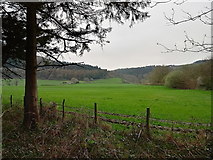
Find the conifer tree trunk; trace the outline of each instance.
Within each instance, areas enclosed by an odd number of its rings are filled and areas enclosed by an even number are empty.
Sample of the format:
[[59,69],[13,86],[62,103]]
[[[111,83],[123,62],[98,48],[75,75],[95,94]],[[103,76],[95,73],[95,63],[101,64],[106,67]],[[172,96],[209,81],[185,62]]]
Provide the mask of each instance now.
[[36,51],[36,5],[33,4],[35,3],[29,3],[25,6],[27,6],[27,35],[26,54],[26,59],[25,88],[24,108],[24,117],[23,124],[26,128],[31,129],[35,128],[36,127],[39,120],[39,117],[37,103],[37,87],[36,66],[37,64]]

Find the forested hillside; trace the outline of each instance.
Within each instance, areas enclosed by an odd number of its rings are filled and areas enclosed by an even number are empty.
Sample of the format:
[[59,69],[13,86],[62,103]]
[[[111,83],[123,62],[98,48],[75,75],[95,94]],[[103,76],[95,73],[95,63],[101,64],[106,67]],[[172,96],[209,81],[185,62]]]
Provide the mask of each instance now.
[[[64,67],[58,67],[58,62],[41,57],[37,57],[38,64],[45,66],[41,68],[37,72],[38,79],[49,80],[70,80],[73,78],[83,81],[91,81],[96,79],[115,78],[121,78],[123,81],[123,83],[149,84],[154,85],[164,85],[178,87],[174,84],[171,84],[171,77],[176,76],[180,77],[181,75],[184,77],[185,81],[178,85],[179,88],[187,88],[192,89],[197,87],[198,83],[205,84],[206,88],[211,88],[211,82],[210,84],[211,74],[211,60],[200,60],[195,62],[191,64],[183,65],[175,65],[161,66],[157,65],[133,68],[128,68],[118,69],[111,71],[106,70],[101,68],[97,66],[93,66],[85,64],[71,64],[64,62]],[[19,62],[20,67],[18,68],[13,67],[13,65],[8,66],[12,70],[17,73],[22,77],[23,79],[25,75],[25,71],[21,69],[21,65],[25,64]],[[11,60],[11,64],[15,63],[17,67],[17,62]],[[13,74],[12,78],[20,78],[18,75],[14,76]]]
[[145,66],[147,67],[143,67],[131,68],[119,69],[112,71],[113,75],[116,77],[122,78],[125,82],[132,83],[141,83],[142,79],[144,79],[147,74],[152,71],[155,67],[156,66]]
[[[93,66],[84,64],[70,64],[66,62],[63,62],[64,66],[62,67],[56,66],[59,65],[58,62],[48,59],[46,59],[42,57],[37,57],[37,60],[39,65],[43,65],[43,67],[39,69],[37,73],[38,79],[55,80],[71,80],[72,78],[76,78],[79,80],[83,80],[87,81],[95,79],[102,79],[106,78],[108,72],[107,71],[107,70],[102,69],[97,66]],[[18,62],[13,60],[9,63],[12,64],[7,66],[13,71],[17,73],[19,74],[17,75],[11,75],[11,78],[24,78],[25,74],[25,70],[21,69],[26,64],[23,62]],[[13,67],[13,63],[16,66],[18,65],[19,67]]]

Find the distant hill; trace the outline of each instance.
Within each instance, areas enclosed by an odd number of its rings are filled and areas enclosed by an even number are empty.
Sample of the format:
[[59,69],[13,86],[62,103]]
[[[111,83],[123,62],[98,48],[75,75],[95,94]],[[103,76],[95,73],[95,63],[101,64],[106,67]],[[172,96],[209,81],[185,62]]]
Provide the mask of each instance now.
[[147,67],[143,67],[131,68],[119,69],[112,71],[111,72],[112,77],[116,77],[121,78],[125,81],[123,82],[130,83],[140,83],[140,79],[142,79],[146,76],[145,75],[152,71],[155,66],[145,66]]
[[210,60],[199,60],[192,63],[193,64],[199,64],[204,63]]
[[[129,83],[142,83],[145,78],[146,78],[147,74],[151,72],[155,67],[160,66],[158,65],[154,65],[152,66],[139,67],[133,68],[128,68],[118,69],[111,71],[111,76],[114,77],[122,78],[124,82]],[[168,65],[166,66],[173,68],[171,69],[176,69],[181,67],[183,66],[199,64],[204,63],[210,60],[199,60],[190,64],[180,65]]]
[[[102,79],[106,78],[108,72],[106,72],[108,71],[100,68],[101,67],[89,65],[85,64],[73,65],[67,65],[70,63],[66,62],[63,62],[63,63],[68,66],[59,67],[47,66],[50,65],[60,65],[60,63],[53,60],[48,59],[41,57],[37,57],[37,64],[44,67],[38,68],[38,70],[37,75],[38,79],[57,80],[70,80],[73,78],[77,78],[78,80],[82,80],[89,81],[95,79]],[[24,78],[25,74],[25,71],[20,69],[18,69],[21,67],[23,68],[25,64],[23,63],[25,62],[19,63],[15,62],[17,61],[11,60],[10,63],[12,65],[8,65],[9,68],[20,75]],[[18,64],[19,68],[16,68],[13,66]],[[15,78],[18,76],[12,75],[13,78]]]
[[[46,66],[38,69],[37,75],[38,79],[57,80],[71,80],[72,78],[76,78],[80,80],[88,81],[96,79],[115,78],[120,78],[122,79],[124,83],[140,83],[146,78],[147,74],[151,72],[156,66],[150,66],[140,67],[130,68],[118,69],[111,71],[107,71],[106,69],[102,69],[99,67],[86,64],[81,64],[77,65],[70,65],[62,67],[58,67]],[[10,61],[11,65],[6,66],[8,67],[17,73],[19,73],[24,79],[25,73],[25,71],[20,69],[15,68],[13,65],[24,65],[24,64],[23,60],[21,63],[13,60]],[[37,61],[39,65],[59,65],[60,63],[53,60],[48,59],[41,57],[37,56]],[[200,60],[188,65],[198,64],[206,62],[208,60]],[[173,69],[186,65],[170,65],[168,66]],[[63,62],[64,64],[68,64],[68,62]],[[14,78],[17,76],[13,76]]]
[[[69,66],[59,67],[46,67],[45,70],[39,71],[38,74],[38,78],[41,79],[52,79],[57,80],[70,80],[73,78],[75,78],[79,80],[90,81],[96,79],[102,79],[106,78],[107,74],[107,70],[101,69],[100,67],[96,66],[89,65],[85,64],[71,65],[68,65],[68,64],[70,64],[66,62],[62,62],[66,65]],[[59,62],[52,61],[51,64],[55,64]]]
[[112,71],[118,74],[126,74],[135,75],[136,76],[145,74],[150,72],[155,66],[145,66],[147,67],[143,67],[131,68],[119,69]]

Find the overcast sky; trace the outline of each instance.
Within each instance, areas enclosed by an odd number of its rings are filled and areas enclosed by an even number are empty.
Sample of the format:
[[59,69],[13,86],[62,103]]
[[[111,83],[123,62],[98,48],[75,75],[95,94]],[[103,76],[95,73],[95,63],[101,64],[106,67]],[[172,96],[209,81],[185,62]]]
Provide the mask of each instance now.
[[[206,10],[205,7],[211,7],[210,2],[206,3],[201,1],[197,2],[188,2],[181,5],[177,6],[172,3],[160,4],[153,8],[148,10],[151,17],[147,19],[143,22],[136,24],[131,28],[129,28],[130,21],[123,25],[119,25],[115,23],[111,23],[112,31],[108,34],[107,39],[111,42],[103,47],[103,49],[97,45],[92,45],[90,52],[86,53],[81,57],[75,55],[71,55],[65,59],[71,62],[84,62],[84,63],[110,70],[121,68],[140,67],[150,65],[184,64],[191,63],[197,60],[205,59],[210,57],[212,55],[209,53],[161,53],[166,50],[156,43],[160,43],[172,48],[176,44],[181,47],[183,47],[183,41],[185,40],[185,36],[184,31],[186,31],[188,35],[198,41],[202,41],[204,35],[211,36],[211,26],[205,25],[199,21],[185,23],[174,26],[167,23],[169,22],[164,18],[164,13],[169,16],[171,16],[172,8],[174,8],[177,14],[175,19],[180,20],[184,19],[187,16],[181,10],[187,11],[193,15],[197,15],[196,14]],[[210,38],[208,40],[210,44]]]

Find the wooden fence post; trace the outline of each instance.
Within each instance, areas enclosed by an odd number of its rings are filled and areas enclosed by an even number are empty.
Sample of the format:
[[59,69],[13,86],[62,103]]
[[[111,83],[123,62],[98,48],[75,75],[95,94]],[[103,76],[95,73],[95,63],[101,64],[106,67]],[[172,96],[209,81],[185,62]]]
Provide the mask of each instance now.
[[13,98],[11,94],[10,99],[10,107],[14,106],[13,105],[13,103],[12,98]]
[[42,98],[40,98],[40,116],[44,115],[43,114],[43,109]]
[[65,99],[63,99],[62,106],[63,111],[62,118],[63,120],[65,116],[65,111],[64,106],[65,108],[64,103],[65,105]]
[[96,125],[97,123],[97,103],[94,103],[94,119]]
[[146,127],[147,137],[150,138],[150,108],[147,108],[146,111]]

